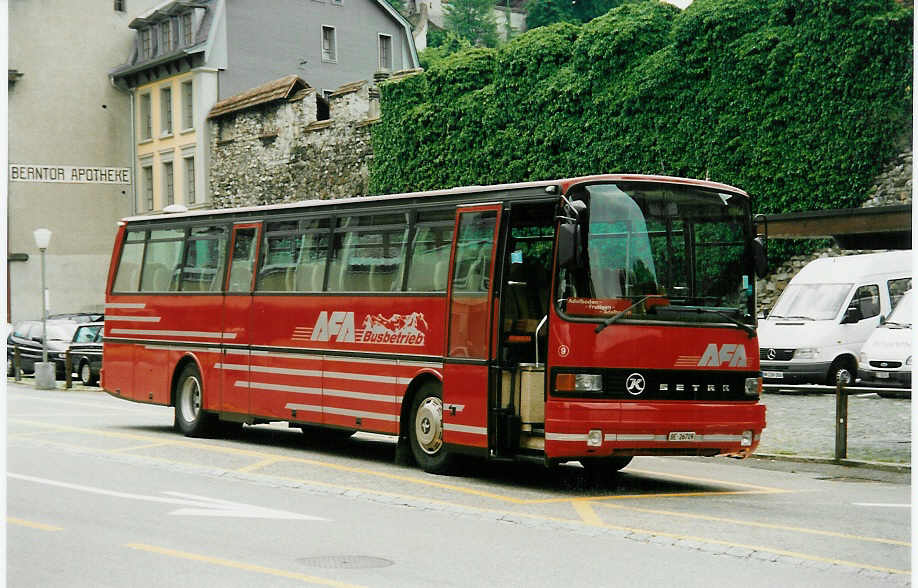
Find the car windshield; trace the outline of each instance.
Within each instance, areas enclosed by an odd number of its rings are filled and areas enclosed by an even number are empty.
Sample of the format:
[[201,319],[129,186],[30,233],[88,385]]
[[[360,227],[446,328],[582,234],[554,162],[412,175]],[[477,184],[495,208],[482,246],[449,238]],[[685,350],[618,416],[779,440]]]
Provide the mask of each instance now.
[[80,343],[87,343],[94,342],[101,327],[100,325],[96,325],[92,326],[85,326],[79,328],[73,338],[73,342]]
[[627,310],[627,317],[647,320],[721,322],[740,320],[751,324],[754,311],[754,282],[749,247],[748,200],[746,196],[682,185],[623,182],[591,185],[568,194],[575,207],[582,208],[578,216],[580,262],[574,266],[559,269],[558,294],[561,309],[569,316],[610,317]]
[[913,299],[911,291],[904,294],[888,318],[887,323],[889,324],[904,325],[911,326],[912,322],[912,314],[913,310],[912,299]]
[[768,318],[781,318],[811,320],[831,320],[837,316],[847,295],[851,291],[852,284],[791,284],[787,286],[770,314]]

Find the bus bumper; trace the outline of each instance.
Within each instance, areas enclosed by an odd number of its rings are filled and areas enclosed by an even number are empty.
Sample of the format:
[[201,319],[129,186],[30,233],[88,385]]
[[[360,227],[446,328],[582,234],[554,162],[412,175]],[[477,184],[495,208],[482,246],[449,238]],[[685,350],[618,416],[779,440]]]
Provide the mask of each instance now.
[[584,457],[603,457],[615,455],[707,455],[730,454],[743,456],[753,452],[759,444],[765,425],[765,406],[755,402],[742,403],[622,402],[550,401],[546,407],[545,438],[545,456],[551,460],[574,460]]

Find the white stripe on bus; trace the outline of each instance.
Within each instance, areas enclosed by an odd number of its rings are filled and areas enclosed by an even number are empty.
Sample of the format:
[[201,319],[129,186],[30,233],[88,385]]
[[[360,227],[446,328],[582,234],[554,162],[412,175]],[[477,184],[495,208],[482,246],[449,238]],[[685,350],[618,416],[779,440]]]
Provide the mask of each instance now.
[[313,412],[317,412],[342,416],[351,416],[355,417],[394,422],[398,422],[398,416],[393,414],[376,413],[372,412],[335,408],[321,407],[289,403],[284,408],[291,410],[303,410]]
[[162,317],[154,316],[138,316],[116,315],[106,315],[105,320],[108,322],[118,321],[141,322],[160,322]]
[[334,397],[356,399],[399,404],[403,401],[400,396],[384,395],[360,392],[329,389],[323,389],[323,395]]
[[248,387],[259,388],[264,390],[268,390],[306,394],[322,395],[322,389],[320,388],[294,386],[277,384],[255,382],[237,381],[235,383],[235,387]]
[[445,423],[443,427],[445,431],[449,431],[469,434],[482,435],[487,435],[487,428],[483,427],[475,427],[473,426]]
[[145,303],[105,303],[103,308],[110,309],[142,309],[146,307]]
[[236,333],[208,332],[190,331],[156,330],[126,329],[116,328],[109,331],[111,334],[132,335],[146,335],[169,336],[184,336],[194,338],[207,338],[232,339],[236,339]]
[[219,353],[222,351],[217,347],[212,348],[200,347],[192,347],[177,345],[162,344],[162,345],[149,344],[144,346],[145,349],[150,350],[160,350],[179,351],[193,353]]

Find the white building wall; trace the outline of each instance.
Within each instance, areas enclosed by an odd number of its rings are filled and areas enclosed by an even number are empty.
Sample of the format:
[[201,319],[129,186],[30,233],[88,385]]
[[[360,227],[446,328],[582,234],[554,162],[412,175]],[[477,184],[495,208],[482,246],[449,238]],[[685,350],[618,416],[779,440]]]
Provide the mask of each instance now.
[[[107,73],[124,60],[134,45],[133,31],[127,27],[132,15],[156,3],[149,0],[129,0],[130,13],[115,12],[112,1],[76,2],[69,0],[9,0],[9,68],[23,75],[9,86],[9,165],[72,166],[132,168],[130,97],[111,86]],[[41,317],[40,257],[31,232],[38,227],[47,227],[54,233],[47,254],[47,282],[50,295],[50,313],[101,309],[104,302],[104,287],[118,218],[132,214],[133,185],[127,184],[22,182],[11,180],[8,185],[8,253],[29,255],[28,260],[8,262],[8,298],[7,321]]]

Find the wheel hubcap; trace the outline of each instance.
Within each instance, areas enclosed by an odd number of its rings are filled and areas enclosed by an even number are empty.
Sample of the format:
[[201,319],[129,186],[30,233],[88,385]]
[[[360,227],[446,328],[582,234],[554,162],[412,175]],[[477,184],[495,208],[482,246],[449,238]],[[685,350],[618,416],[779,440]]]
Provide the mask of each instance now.
[[430,397],[425,399],[418,408],[415,420],[415,427],[417,442],[420,448],[426,453],[430,455],[436,454],[442,446],[442,402],[439,398]]
[[852,378],[851,374],[849,370],[845,368],[842,368],[838,370],[836,378],[839,383],[845,384],[849,384],[852,382]]
[[84,363],[81,369],[81,380],[86,384],[90,383],[91,375],[90,366]]
[[190,423],[197,420],[201,409],[201,389],[200,384],[197,378],[192,376],[186,379],[183,383],[181,391],[181,397],[182,417],[185,421]]

